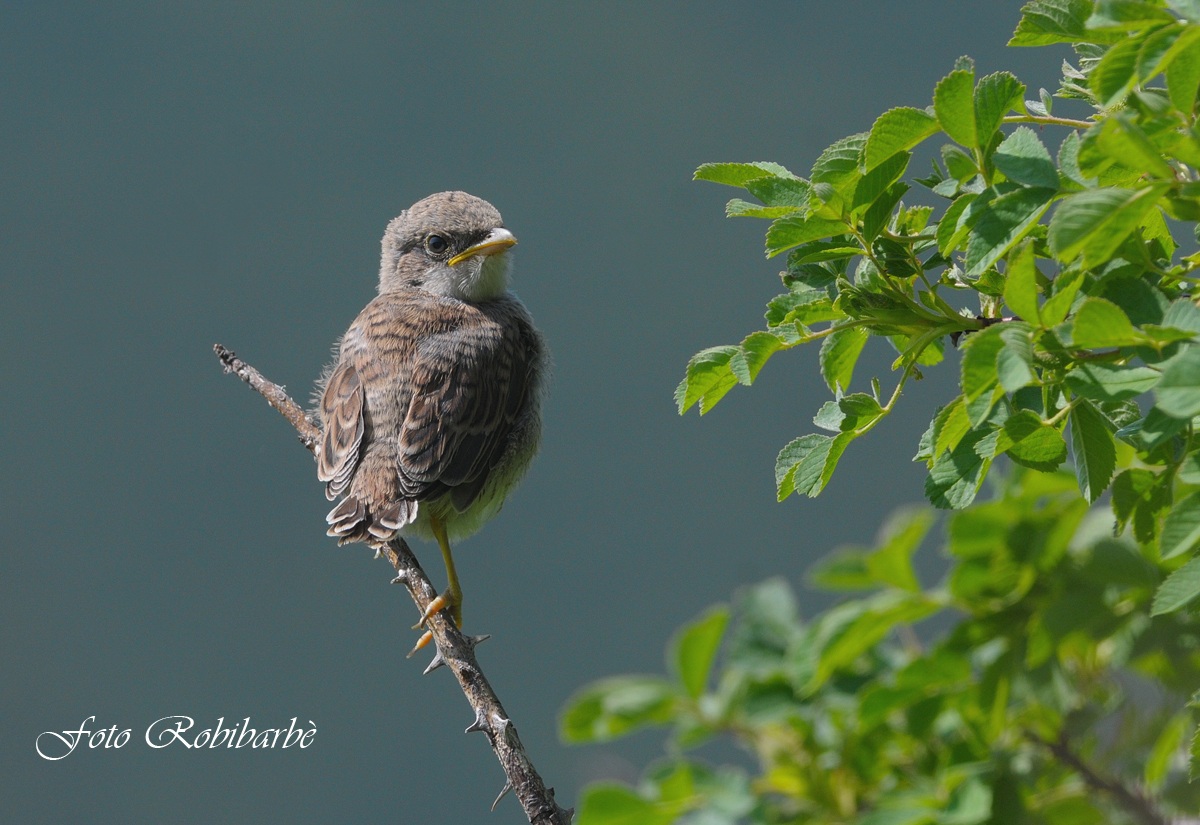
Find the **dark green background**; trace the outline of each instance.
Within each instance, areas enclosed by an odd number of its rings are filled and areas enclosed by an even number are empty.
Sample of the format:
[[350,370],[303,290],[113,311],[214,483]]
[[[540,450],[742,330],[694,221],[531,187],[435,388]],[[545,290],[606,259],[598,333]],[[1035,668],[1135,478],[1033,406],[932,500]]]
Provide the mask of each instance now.
[[[279,416],[216,365],[210,346],[220,340],[304,399],[337,337],[375,290],[379,238],[388,219],[426,193],[458,187],[494,201],[519,239],[515,285],[550,341],[556,363],[541,455],[502,515],[460,549],[468,631],[493,633],[480,658],[546,780],[572,805],[583,782],[602,777],[631,778],[659,746],[652,734],[609,748],[568,748],[556,741],[556,716],[569,694],[592,679],[620,672],[659,670],[671,630],[742,585],[777,573],[799,583],[808,564],[838,543],[869,541],[889,508],[919,498],[923,469],[909,462],[926,419],[950,385],[947,366],[908,393],[900,413],[852,448],[825,497],[775,504],[772,471],[777,448],[804,431],[824,394],[811,350],[777,357],[754,390],[737,389],[712,416],[677,418],[670,396],[691,353],[757,329],[780,264],[761,259],[761,221],[725,221],[721,208],[733,191],[689,181],[701,161],[776,160],[803,174],[820,150],[895,105],[924,105],[956,56],[972,53],[982,73],[1010,67],[1032,86],[1054,86],[1064,50],[1004,50],[1020,4],[945,1],[901,3],[433,4],[3,4],[0,19],[4,424],[0,820],[7,822],[522,822],[514,802],[485,811],[504,779],[483,738],[462,735],[471,713],[446,671],[421,678],[426,656],[406,662],[415,610],[382,563],[323,536],[326,504],[309,458]],[[297,716],[318,725],[308,751],[151,751],[140,738],[150,721],[172,714],[274,726]],[[122,750],[80,751],[57,763],[34,754],[37,733],[72,728],[94,713],[97,726],[131,728],[135,739]],[[430,545],[415,546],[438,583],[445,575]],[[890,383],[882,350],[867,362]]]

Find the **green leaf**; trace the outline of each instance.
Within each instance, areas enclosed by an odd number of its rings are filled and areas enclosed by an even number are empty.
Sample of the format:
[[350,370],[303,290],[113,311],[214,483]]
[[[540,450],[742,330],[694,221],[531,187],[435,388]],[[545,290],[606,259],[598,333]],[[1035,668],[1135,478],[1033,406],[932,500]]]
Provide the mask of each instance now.
[[912,556],[916,552],[935,521],[935,515],[923,507],[913,507],[891,514],[881,532],[883,537],[878,547],[865,556],[866,569],[877,583],[916,593],[920,592],[920,584],[913,569]]
[[1089,503],[1096,501],[1110,483],[1115,469],[1115,445],[1106,420],[1102,414],[1086,400],[1079,400],[1069,414],[1071,433],[1071,449],[1079,489]]
[[1005,115],[1015,108],[1023,106],[1023,95],[1026,87],[1014,76],[1007,72],[999,72],[983,77],[977,85],[974,96],[975,121],[976,125],[976,147],[986,148],[992,137],[998,130]]
[[1158,382],[1161,376],[1161,372],[1142,366],[1123,366],[1112,364],[1083,362],[1074,366],[1065,376],[1065,383],[1075,393],[1089,399],[1097,401],[1120,401],[1134,398],[1152,389]]
[[938,457],[934,462],[925,483],[925,495],[933,505],[941,509],[961,509],[967,507],[974,499],[992,461],[980,457],[975,448],[985,434],[979,430],[972,430],[962,438],[956,447]]
[[962,396],[958,396],[938,413],[933,423],[933,446],[931,460],[935,460],[947,450],[954,450],[965,435],[970,431],[971,427],[966,405]]
[[898,152],[873,168],[858,181],[854,192],[851,209],[856,211],[873,203],[891,187],[904,173],[911,158],[911,152]]
[[1090,86],[1102,108],[1108,108],[1123,100],[1135,83],[1137,59],[1142,43],[1140,38],[1128,38],[1112,46],[1092,71],[1089,80]]
[[962,241],[968,234],[970,225],[960,227],[960,221],[977,196],[973,194],[964,194],[955,199],[946,210],[938,224],[936,232],[939,253],[944,257],[949,257],[952,251],[958,248]]
[[746,190],[763,202],[766,206],[779,207],[806,208],[812,193],[812,187],[808,182],[795,178],[761,177],[748,181],[744,185]]
[[1071,342],[1075,348],[1096,348],[1134,346],[1145,342],[1145,338],[1135,330],[1127,315],[1115,304],[1103,298],[1087,297],[1079,307],[1074,320]]
[[680,811],[673,809],[663,809],[644,799],[632,790],[622,785],[605,782],[591,785],[584,789],[580,804],[578,825],[669,825],[676,820]]
[[677,699],[675,688],[663,678],[648,676],[620,676],[599,681],[585,687],[569,700],[560,718],[560,735],[564,741],[575,743],[611,741],[644,726],[666,724],[672,720]]
[[1190,711],[1184,710],[1174,715],[1166,724],[1156,739],[1147,758],[1143,776],[1145,785],[1153,792],[1158,792],[1165,783],[1171,766],[1185,742],[1185,738],[1190,731],[1192,715]]
[[672,644],[674,666],[686,693],[693,699],[699,698],[704,691],[715,658],[730,618],[727,606],[721,605],[709,610],[701,617],[685,626],[679,631]]
[[1037,275],[1033,243],[1026,243],[1016,250],[1009,258],[1003,295],[1005,303],[1020,317],[1033,324],[1039,323]]
[[1160,556],[1165,560],[1192,551],[1200,541],[1200,492],[1190,494],[1171,509],[1165,519],[1160,540]]
[[1049,224],[1048,242],[1053,256],[1063,262],[1069,262],[1083,254],[1085,266],[1091,267],[1106,262],[1129,234],[1133,232],[1149,211],[1155,207],[1169,185],[1161,183],[1139,189],[1105,188],[1088,190],[1070,195],[1059,205]]
[[834,437],[812,434],[798,437],[782,449],[776,461],[777,498],[780,502],[793,493],[815,497],[824,489],[846,447],[855,436],[853,432],[844,432]]
[[1045,424],[1036,414],[1023,409],[1009,417],[1004,423],[1002,431],[1006,441],[1011,442],[1004,451],[1020,464],[1045,472],[1051,471],[1063,463],[1067,456],[1067,446],[1060,432],[1055,427]]
[[1048,188],[1057,190],[1059,183],[1057,168],[1049,152],[1032,129],[1026,126],[1020,126],[1001,143],[992,157],[996,168],[1012,181],[1030,186]]
[[700,166],[694,174],[694,180],[708,181],[742,188],[749,181],[764,177],[764,173],[775,177],[794,178],[795,176],[784,167],[771,162],[757,162],[753,163],[707,163]]
[[1200,40],[1193,40],[1174,56],[1166,71],[1166,83],[1170,100],[1175,107],[1189,117],[1194,110],[1197,90],[1200,85]]
[[822,152],[812,168],[811,179],[813,183],[827,183],[836,190],[847,193],[853,190],[853,186],[861,175],[859,167],[860,158],[867,139],[867,133],[858,133],[837,141]]
[[1084,145],[1092,147],[1124,167],[1142,172],[1167,181],[1174,181],[1176,176],[1174,168],[1165,160],[1161,151],[1132,117],[1122,114],[1109,117],[1103,121],[1099,128],[1089,133]]
[[1036,0],[1022,7],[1020,21],[1008,45],[1013,46],[1041,46],[1059,43],[1071,43],[1090,40],[1090,33],[1086,30],[1085,22],[1092,12],[1092,0]]
[[[813,485],[814,477],[818,479],[831,450],[833,438],[816,434],[808,434],[795,439],[783,448],[777,456],[775,472],[777,491],[777,500],[782,501],[794,492],[808,494]],[[797,486],[796,475],[801,469],[801,483]]]
[[1155,390],[1157,408],[1169,416],[1180,419],[1189,419],[1200,414],[1200,346],[1189,346],[1185,351],[1170,361]]
[[909,107],[898,107],[886,111],[875,121],[868,136],[863,154],[862,170],[865,174],[898,153],[910,149],[937,131],[938,127],[937,119],[924,111]]
[[769,358],[776,352],[787,347],[786,342],[773,332],[754,332],[744,340],[736,353],[729,360],[729,369],[738,381],[744,385],[751,385]]
[[1052,293],[1043,304],[1040,312],[1043,325],[1049,327],[1053,327],[1063,322],[1072,306],[1084,279],[1085,271],[1081,269],[1074,269],[1060,274],[1054,281],[1054,288]]
[[1028,324],[1020,321],[1011,321],[1002,325],[1001,337],[1004,342],[1004,346],[997,355],[997,376],[1000,384],[1007,393],[1012,393],[1035,382],[1036,378],[1033,368],[1032,331]]
[[799,211],[796,207],[778,206],[765,206],[734,198],[727,202],[725,209],[726,217],[743,217],[773,219],[793,214]]
[[817,666],[815,672],[796,687],[804,694],[810,695],[839,670],[850,665],[884,638],[898,625],[914,623],[936,612],[939,607],[938,603],[922,594],[896,590],[889,590],[855,604],[843,605],[828,612],[818,622],[813,643],[817,648]]
[[801,244],[846,233],[847,225],[843,221],[814,217],[786,216],[773,221],[766,234],[766,256],[770,258]]
[[836,394],[845,391],[850,385],[856,363],[870,334],[861,326],[840,328],[823,339],[820,351],[820,367],[822,376],[830,390]]
[[960,144],[970,147],[975,145],[976,139],[974,107],[973,99],[975,78],[973,70],[955,70],[938,82],[934,92],[934,108],[939,124],[949,137]]
[[997,361],[1000,352],[1006,345],[1002,337],[1003,324],[996,324],[966,336],[962,340],[961,384],[965,400],[969,404],[992,390],[999,380]]
[[1028,233],[1046,211],[1055,195],[1055,190],[1046,188],[1027,188],[1023,187],[993,199],[970,231],[966,257],[966,273],[968,277],[977,277],[994,264],[1016,243]]
[[1176,611],[1186,605],[1200,595],[1200,557],[1196,557],[1170,575],[1163,583],[1155,595],[1151,611],[1152,616],[1162,615]]
[[731,369],[729,363],[732,358],[742,350],[736,346],[720,346],[704,350],[692,357],[687,366],[685,377],[675,391],[675,395],[678,411],[681,415],[698,402],[701,416],[706,414],[738,381]]

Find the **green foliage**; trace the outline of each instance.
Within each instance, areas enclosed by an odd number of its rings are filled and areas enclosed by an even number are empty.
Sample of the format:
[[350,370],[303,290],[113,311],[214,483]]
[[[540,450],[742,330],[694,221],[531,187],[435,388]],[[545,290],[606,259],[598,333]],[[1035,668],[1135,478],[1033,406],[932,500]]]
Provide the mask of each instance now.
[[[1193,0],[1035,0],[1024,5],[1012,46],[1074,45],[1057,90],[1027,97],[1026,85],[1006,71],[979,76],[971,59],[961,57],[934,89],[929,107],[897,107],[820,153],[806,179],[775,163],[706,163],[695,177],[746,191],[726,205],[727,216],[766,219],[765,255],[786,259],[782,294],[768,302],[763,328],[737,344],[706,349],[692,359],[675,395],[679,411],[707,413],[737,384],[752,385],[776,353],[818,342],[818,366],[833,398],[817,406],[811,431],[783,446],[774,465],[778,497],[817,496],[828,487],[845,450],[888,418],[912,380],[954,353],[960,387],[938,410],[919,442],[915,459],[928,467],[925,497],[946,510],[943,581],[923,588],[912,558],[934,539],[935,509],[913,508],[891,519],[876,547],[840,550],[812,571],[811,582],[845,599],[805,621],[788,586],[777,579],[743,592],[732,609],[717,606],[678,633],[668,654],[670,677],[628,676],[596,683],[574,697],[561,719],[565,739],[592,743],[655,727],[670,729],[670,757],[650,769],[639,786],[597,785],[583,799],[580,823],[856,823],[860,825],[1156,822],[1199,809],[1200,717],[1200,446],[1193,433],[1200,416],[1200,253],[1179,252],[1200,238],[1200,137],[1195,116],[1200,79],[1200,4]],[[707,768],[693,750],[717,736],[729,737],[751,753],[756,769]],[[882,343],[897,351],[890,394],[855,367],[867,346]],[[915,178],[909,167],[920,156],[936,155],[930,175]],[[993,498],[975,501],[990,475]]]
[[[932,509],[912,508],[892,517],[875,547],[842,549],[812,571],[814,585],[853,596],[807,622],[799,617],[795,597],[783,580],[773,579],[739,593],[733,610],[717,607],[679,632],[668,653],[675,677],[635,676],[593,684],[572,699],[563,715],[563,733],[574,742],[606,741],[614,731],[630,732],[629,685],[648,686],[637,726],[669,729],[671,755],[649,769],[636,789],[607,783],[590,787],[581,802],[580,825],[623,823],[970,823],[1138,823],[1114,794],[1081,781],[1072,760],[1088,765],[1091,775],[1145,789],[1164,817],[1200,807],[1200,784],[1190,784],[1182,752],[1188,747],[1200,713],[1187,699],[1200,680],[1200,617],[1184,612],[1150,614],[1153,595],[1169,568],[1131,538],[1114,538],[1081,499],[1071,474],[1017,469],[1002,480],[997,498],[954,514],[946,527],[942,553],[952,564],[944,581],[922,589],[911,558],[928,539],[935,522]],[[712,738],[725,736],[742,746],[757,762],[754,770],[708,767],[696,751]],[[913,625],[932,619],[942,632],[914,632]],[[668,696],[668,714],[644,712]],[[1146,684],[1158,682],[1161,694],[1147,693]]]
[[[1200,215],[1200,138],[1194,110],[1200,79],[1200,28],[1190,3],[1040,0],[1024,7],[1013,45],[1075,42],[1079,67],[1066,63],[1058,96],[1090,110],[1086,120],[1051,115],[1052,97],[1024,101],[1025,85],[1006,71],[977,77],[973,63],[964,58],[936,85],[929,108],[891,108],[865,132],[837,141],[817,159],[807,180],[776,164],[708,164],[696,178],[744,188],[762,204],[732,203],[728,213],[768,218],[767,256],[787,254],[783,294],[768,304],[766,330],[750,334],[740,345],[706,349],[693,359],[675,396],[681,413],[696,405],[704,415],[736,384],[751,385],[775,353],[819,341],[819,366],[840,413],[818,412],[816,425],[834,434],[800,435],[780,451],[776,465],[777,496],[819,495],[830,483],[842,454],[892,413],[910,379],[941,360],[948,344],[961,348],[961,395],[942,409],[952,420],[930,422],[930,447],[916,456],[929,467],[925,495],[937,508],[969,507],[998,458],[1049,471],[1070,456],[1082,497],[1098,502],[1121,473],[1139,467],[1140,496],[1161,503],[1152,514],[1141,505],[1138,538],[1152,544],[1170,510],[1181,468],[1200,457],[1192,419],[1200,414],[1200,313],[1194,292],[1200,255],[1179,256],[1167,219],[1195,222]],[[894,389],[882,396],[873,377],[869,394],[854,389],[856,364],[871,340],[897,348]],[[913,152],[933,139],[943,142],[931,176],[904,180]],[[933,207],[905,204],[911,186],[922,187]],[[1178,490],[1180,499],[1199,487],[1193,479]],[[1173,587],[1192,587],[1193,578],[1183,575]],[[1057,153],[1047,146],[1059,130]]]

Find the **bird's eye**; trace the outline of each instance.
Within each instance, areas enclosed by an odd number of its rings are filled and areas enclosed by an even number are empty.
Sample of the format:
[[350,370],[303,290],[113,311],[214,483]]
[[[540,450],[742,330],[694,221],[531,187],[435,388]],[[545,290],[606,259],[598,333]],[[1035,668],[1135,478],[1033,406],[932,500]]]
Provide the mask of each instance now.
[[439,254],[443,253],[449,248],[449,244],[447,240],[441,236],[436,234],[430,234],[425,241],[425,246],[428,251],[433,254]]

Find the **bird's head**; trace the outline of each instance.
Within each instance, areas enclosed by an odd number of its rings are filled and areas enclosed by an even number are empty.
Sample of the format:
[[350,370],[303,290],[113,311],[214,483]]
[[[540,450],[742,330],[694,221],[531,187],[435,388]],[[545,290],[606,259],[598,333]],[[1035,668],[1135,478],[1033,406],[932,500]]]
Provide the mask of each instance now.
[[472,302],[484,301],[499,296],[506,290],[510,263],[507,251],[517,240],[504,226],[500,213],[488,202],[464,192],[443,192],[423,198],[390,222],[383,236],[379,292],[383,293],[413,288]]

